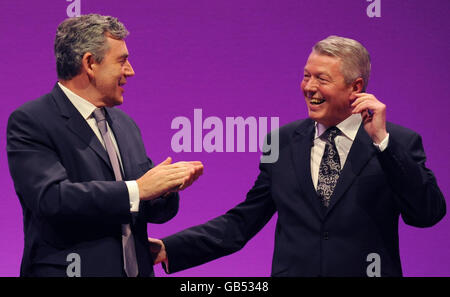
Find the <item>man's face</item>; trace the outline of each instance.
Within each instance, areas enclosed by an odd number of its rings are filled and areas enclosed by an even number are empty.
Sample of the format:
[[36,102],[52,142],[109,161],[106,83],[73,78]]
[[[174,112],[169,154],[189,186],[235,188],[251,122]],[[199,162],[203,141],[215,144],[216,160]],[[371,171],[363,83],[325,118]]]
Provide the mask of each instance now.
[[314,120],[328,127],[336,125],[351,115],[350,100],[350,96],[352,93],[352,84],[348,85],[345,82],[344,77],[340,69],[342,61],[338,58],[318,54],[313,51],[310,55],[305,66],[303,79],[301,83],[301,87],[307,104],[309,117]]
[[113,39],[114,38],[107,37],[107,42],[109,47],[101,63],[94,63],[93,66],[94,75],[92,81],[92,83],[96,89],[99,100],[109,107],[122,104],[123,102],[123,94],[124,90],[122,86],[126,83],[127,78],[134,75],[134,72],[132,67],[128,60],[128,51],[125,42],[126,41]]

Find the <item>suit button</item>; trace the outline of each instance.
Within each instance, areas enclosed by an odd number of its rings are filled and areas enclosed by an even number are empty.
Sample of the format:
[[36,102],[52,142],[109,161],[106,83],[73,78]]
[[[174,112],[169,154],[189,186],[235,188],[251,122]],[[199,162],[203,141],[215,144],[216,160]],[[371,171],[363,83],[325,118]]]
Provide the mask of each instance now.
[[324,240],[328,240],[329,238],[329,233],[328,232],[324,232],[323,235]]

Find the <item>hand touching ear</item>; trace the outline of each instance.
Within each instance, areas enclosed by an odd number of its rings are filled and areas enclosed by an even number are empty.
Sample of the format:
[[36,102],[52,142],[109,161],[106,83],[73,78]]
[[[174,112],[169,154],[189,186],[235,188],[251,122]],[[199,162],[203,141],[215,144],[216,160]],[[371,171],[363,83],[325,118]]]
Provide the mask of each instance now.
[[388,134],[386,130],[386,105],[379,101],[374,95],[366,93],[357,93],[351,96],[354,101],[351,105],[353,114],[361,113],[364,127],[374,143],[378,144],[382,142]]

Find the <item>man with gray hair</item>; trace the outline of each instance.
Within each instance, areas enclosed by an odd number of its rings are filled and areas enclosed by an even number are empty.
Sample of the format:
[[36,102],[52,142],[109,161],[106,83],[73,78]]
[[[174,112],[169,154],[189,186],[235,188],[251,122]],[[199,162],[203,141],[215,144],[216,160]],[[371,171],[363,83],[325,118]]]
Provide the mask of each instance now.
[[201,225],[192,227],[160,240],[149,238],[156,259],[155,263],[163,262],[167,272],[172,273],[236,252],[244,246],[270,219],[277,211],[278,217],[275,234],[275,244],[271,276],[402,276],[398,240],[398,221],[400,214],[406,224],[418,227],[429,227],[440,221],[446,213],[445,201],[433,174],[425,165],[426,159],[420,136],[412,131],[386,121],[386,106],[373,95],[365,93],[370,73],[370,58],[366,49],[356,40],[335,36],[331,36],[315,44],[305,66],[301,86],[310,118],[289,123],[273,133],[279,133],[279,157],[276,163],[260,163],[260,174],[244,201],[223,215]]
[[183,162],[173,163],[170,157],[155,167],[147,156],[140,132],[134,121],[115,106],[122,104],[124,89],[127,79],[135,74],[128,58],[129,54],[124,38],[129,34],[123,24],[113,17],[91,14],[64,20],[58,27],[54,47],[57,67],[58,81],[51,92],[18,108],[10,116],[7,129],[7,149],[10,172],[23,210],[25,242],[20,276],[140,276],[144,277],[153,275],[147,232],[147,223],[163,223],[174,217],[178,210],[179,196],[177,192],[189,186],[202,174],[203,166],[200,162]]

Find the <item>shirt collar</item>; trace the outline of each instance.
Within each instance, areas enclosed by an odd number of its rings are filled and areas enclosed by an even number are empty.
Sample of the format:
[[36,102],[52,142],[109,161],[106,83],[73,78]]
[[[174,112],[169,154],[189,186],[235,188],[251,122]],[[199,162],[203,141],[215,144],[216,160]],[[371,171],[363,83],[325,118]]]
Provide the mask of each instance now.
[[[351,140],[354,141],[360,125],[362,121],[362,118],[360,114],[353,114],[335,126],[342,132],[342,134]],[[326,131],[327,127],[317,122],[315,122],[315,139],[319,138],[322,134]]]
[[91,116],[93,112],[97,107],[85,99],[74,93],[69,89],[63,85],[59,82],[58,83],[58,84],[61,89],[65,94],[71,102],[80,113],[86,121],[90,116]]

